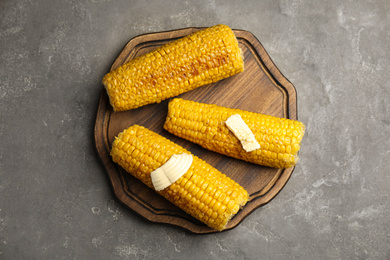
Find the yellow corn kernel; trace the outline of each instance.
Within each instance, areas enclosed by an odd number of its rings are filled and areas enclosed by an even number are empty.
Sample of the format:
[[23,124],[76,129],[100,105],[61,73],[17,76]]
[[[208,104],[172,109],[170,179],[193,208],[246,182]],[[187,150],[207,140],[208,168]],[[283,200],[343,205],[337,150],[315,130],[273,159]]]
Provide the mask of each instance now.
[[[244,206],[248,200],[248,194],[246,190],[237,183],[207,163],[193,155],[193,161],[188,171],[172,184],[164,189],[157,192],[175,205],[212,228],[222,231],[238,209]],[[153,189],[153,184],[151,178],[151,172],[165,164],[174,154],[191,153],[182,147],[161,136],[156,133],[138,125],[133,125],[119,134],[114,140],[111,151],[111,155],[114,162],[118,163],[121,167],[148,186]],[[234,194],[235,198],[229,199],[230,194]],[[138,160],[142,160],[142,166]]]
[[[305,128],[304,124],[298,121],[250,112],[237,109],[228,108],[210,104],[206,104],[175,98],[169,102],[168,109],[168,114],[164,126],[165,129],[171,133],[185,139],[198,144],[207,149],[232,157],[261,165],[277,168],[288,168],[294,166],[297,162],[299,158],[298,153],[301,141],[304,135]],[[224,122],[233,114],[239,114],[251,130],[260,146],[260,148],[250,152],[245,151],[237,138],[228,128]],[[188,124],[197,124],[197,129],[185,129]],[[180,125],[176,124],[180,121]]]
[[152,52],[136,58],[106,74],[103,78],[102,82],[106,89],[109,99],[114,111],[122,111],[132,109],[152,103],[157,103],[169,98],[194,89],[204,85],[212,83],[231,76],[244,70],[244,64],[241,51],[233,31],[227,25],[217,25],[206,29],[198,31],[190,35],[169,43],[154,50]]

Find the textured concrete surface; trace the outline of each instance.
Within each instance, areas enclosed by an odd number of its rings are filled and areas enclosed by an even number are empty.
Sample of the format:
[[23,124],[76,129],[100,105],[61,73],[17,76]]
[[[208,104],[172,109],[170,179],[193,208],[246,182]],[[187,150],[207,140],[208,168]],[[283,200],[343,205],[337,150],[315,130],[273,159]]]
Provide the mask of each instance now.
[[[0,259],[260,259],[320,259],[390,259],[390,72],[390,4],[389,0],[323,1],[280,0],[276,1],[148,1],[74,0],[59,1],[1,0],[0,8]],[[104,170],[94,150],[93,128],[102,78],[119,52],[129,39],[139,34],[195,26],[209,26],[223,22],[234,28],[251,31],[262,43],[278,67],[297,89],[299,119],[308,126],[300,154],[301,159],[287,185],[275,199],[249,216],[236,229],[213,235],[194,235],[170,226],[150,223],[123,207],[114,196]]]

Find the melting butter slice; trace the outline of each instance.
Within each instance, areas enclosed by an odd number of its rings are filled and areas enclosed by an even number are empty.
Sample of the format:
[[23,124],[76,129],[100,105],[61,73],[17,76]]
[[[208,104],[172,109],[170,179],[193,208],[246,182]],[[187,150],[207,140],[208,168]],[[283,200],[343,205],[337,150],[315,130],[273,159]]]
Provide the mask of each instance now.
[[151,179],[154,187],[156,191],[160,191],[166,188],[175,182],[188,171],[193,161],[193,155],[184,153],[182,154],[175,154],[164,164],[155,170],[151,174]]
[[253,133],[249,128],[248,126],[243,120],[239,114],[235,114],[231,116],[225,122],[230,131],[238,138],[241,143],[241,144],[246,152],[250,152],[252,151],[260,148],[260,146],[255,137]]

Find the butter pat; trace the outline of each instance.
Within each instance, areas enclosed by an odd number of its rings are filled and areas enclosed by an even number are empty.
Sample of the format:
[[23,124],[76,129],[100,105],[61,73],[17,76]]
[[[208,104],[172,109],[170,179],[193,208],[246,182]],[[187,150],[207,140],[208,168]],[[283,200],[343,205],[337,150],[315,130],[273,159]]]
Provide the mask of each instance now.
[[160,191],[168,187],[175,182],[188,171],[193,161],[193,155],[184,153],[182,154],[175,154],[164,164],[155,170],[151,173],[151,177],[152,183],[156,191]]
[[260,144],[257,141],[253,133],[249,128],[248,126],[243,120],[239,114],[234,114],[227,119],[225,123],[226,125],[229,129],[239,140],[240,141],[243,148],[246,152],[250,152],[260,148]]

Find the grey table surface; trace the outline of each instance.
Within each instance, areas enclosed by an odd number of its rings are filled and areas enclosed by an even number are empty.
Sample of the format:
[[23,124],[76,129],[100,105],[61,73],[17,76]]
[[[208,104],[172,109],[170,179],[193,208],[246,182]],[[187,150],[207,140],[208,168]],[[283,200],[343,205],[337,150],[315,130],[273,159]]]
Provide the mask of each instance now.
[[[154,1],[72,0],[60,1],[0,0],[0,259],[280,259],[390,259],[390,15],[389,0],[323,1],[280,0],[276,1],[213,1]],[[126,43],[133,37],[141,34],[197,26],[211,26],[219,23],[250,31],[258,38],[282,73],[293,83],[297,90],[299,119],[308,126],[300,153],[301,159],[284,189],[269,203],[253,212],[238,227],[225,232],[206,235],[195,235],[171,226],[148,222],[121,204],[115,197],[104,168],[95,151],[93,130],[99,95],[102,88],[101,79]]]

